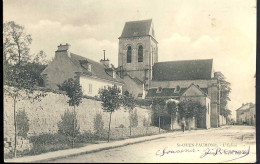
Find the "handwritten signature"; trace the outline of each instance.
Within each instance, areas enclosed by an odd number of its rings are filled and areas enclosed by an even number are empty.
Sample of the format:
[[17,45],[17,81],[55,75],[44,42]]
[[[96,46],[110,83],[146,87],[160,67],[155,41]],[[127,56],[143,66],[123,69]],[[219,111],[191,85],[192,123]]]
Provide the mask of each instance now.
[[[201,153],[200,158],[204,158],[204,157],[212,155],[212,156],[221,155],[239,155],[239,157],[226,161],[222,161],[225,162],[227,162],[233,160],[245,157],[245,156],[249,155],[250,151],[250,147],[249,145],[248,149],[238,150],[237,148],[236,150],[232,149],[225,149],[220,147],[216,148],[207,148],[203,150],[202,151],[202,155]],[[170,154],[188,153],[190,153],[199,152],[200,150],[199,149],[191,148],[184,149],[170,150],[165,147],[165,148],[156,152],[156,155],[161,157]],[[240,156],[241,155],[243,156]]]

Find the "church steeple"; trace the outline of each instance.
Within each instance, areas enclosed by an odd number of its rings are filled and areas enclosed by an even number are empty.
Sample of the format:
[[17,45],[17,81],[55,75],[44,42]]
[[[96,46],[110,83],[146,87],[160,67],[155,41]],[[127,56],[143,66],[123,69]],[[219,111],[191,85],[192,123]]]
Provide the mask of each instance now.
[[121,35],[119,38],[119,47],[118,62],[118,66],[128,74],[135,78],[140,79],[138,80],[143,81],[146,87],[149,87],[149,82],[152,78],[152,67],[154,63],[158,61],[158,49],[157,45],[158,43],[155,38],[154,28],[153,26],[152,19],[147,19],[149,20],[145,20],[126,22]]

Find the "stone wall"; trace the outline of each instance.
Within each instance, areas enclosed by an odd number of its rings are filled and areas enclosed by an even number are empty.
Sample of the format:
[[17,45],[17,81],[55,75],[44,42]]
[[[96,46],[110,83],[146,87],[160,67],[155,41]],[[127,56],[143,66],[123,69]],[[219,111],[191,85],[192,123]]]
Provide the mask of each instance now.
[[[30,129],[28,135],[36,135],[44,133],[56,133],[58,129],[57,123],[61,120],[61,116],[66,109],[72,110],[74,109],[67,104],[68,99],[66,95],[48,92],[46,96],[40,99],[42,101],[32,101],[27,99],[25,100],[21,99],[17,102],[16,109],[19,110],[25,110],[29,119],[29,123]],[[91,130],[93,133],[94,129],[94,119],[97,113],[102,114],[102,118],[104,122],[104,128],[108,128],[109,117],[109,113],[103,112],[100,100],[99,101],[88,99],[83,99],[81,104],[76,108],[78,121],[80,128],[80,132]],[[14,136],[13,107],[13,99],[5,94],[4,95],[4,137],[10,137]],[[129,127],[129,113],[125,112],[124,108],[120,108],[120,109],[112,114],[111,128],[119,127],[121,124],[125,127]],[[150,120],[151,116],[150,111],[144,108],[136,107],[138,118],[138,127],[143,126],[143,118]],[[40,93],[40,91],[37,92]]]

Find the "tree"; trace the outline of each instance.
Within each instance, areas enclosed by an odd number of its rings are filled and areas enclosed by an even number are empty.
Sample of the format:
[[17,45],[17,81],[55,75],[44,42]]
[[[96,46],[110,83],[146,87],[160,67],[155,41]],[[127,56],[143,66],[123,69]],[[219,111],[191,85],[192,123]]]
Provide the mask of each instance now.
[[171,119],[171,130],[173,130],[173,118],[176,118],[177,110],[177,105],[176,101],[168,101],[166,104],[166,109],[168,113],[169,115],[170,113]]
[[111,86],[113,87],[109,86],[107,87],[109,88],[104,88],[99,90],[99,94],[102,102],[101,104],[104,111],[104,112],[108,112],[110,114],[109,121],[108,139],[108,142],[110,142],[110,133],[111,119],[112,113],[116,111],[116,110],[120,108],[121,100],[120,102],[120,97],[119,95],[121,91],[120,90],[116,85]]
[[101,137],[103,133],[104,127],[104,123],[102,119],[102,115],[100,114],[96,114],[96,117],[94,119],[94,125],[95,133],[98,138],[102,138]]
[[[24,27],[13,22],[5,22],[3,30],[3,55],[4,61],[3,59],[4,69],[4,84],[9,86],[4,88],[4,92],[13,99],[14,120],[15,134],[14,138],[15,142],[14,147],[14,157],[16,157],[17,133],[16,105],[18,100],[26,98],[33,99],[33,100],[38,99],[46,94],[42,93],[36,95],[36,97],[33,93],[35,86],[35,79],[31,77],[31,73],[26,69],[24,68],[24,64],[28,62],[30,58],[29,54],[29,50],[30,50],[29,46],[32,40],[30,35],[26,34],[24,31]],[[22,93],[25,92],[25,94]]]
[[166,103],[164,99],[160,98],[154,98],[152,101],[151,108],[152,106],[153,113],[157,114],[158,116],[159,128],[159,132],[160,134],[161,124],[161,117],[163,113],[164,115],[165,111],[164,111]]
[[201,105],[202,104],[198,101],[187,100],[181,101],[178,105],[178,111],[180,118],[180,119],[185,118],[188,122],[189,131],[191,127],[190,128],[191,121],[194,117],[198,120],[204,119],[203,118],[204,116],[206,111],[206,107]]
[[70,78],[69,79],[64,81],[62,84],[63,85],[58,85],[59,89],[66,92],[66,94],[69,98],[68,102],[69,106],[73,106],[74,111],[73,128],[73,134],[72,143],[72,147],[74,147],[74,143],[76,132],[75,134],[76,118],[76,112],[75,110],[76,106],[80,106],[78,105],[82,102],[82,98],[83,94],[82,91],[81,86],[78,79],[74,79]]
[[4,87],[4,91],[6,95],[11,97],[13,100],[14,121],[14,135],[15,133],[14,140],[15,144],[14,145],[14,157],[16,157],[17,134],[17,125],[18,125],[16,116],[16,108],[17,102],[21,99],[29,99],[34,101],[35,100],[40,100],[40,98],[46,96],[46,94],[41,92],[35,94],[34,89],[35,91],[35,79],[32,79],[30,74],[27,70],[22,67],[19,67],[19,70],[16,64],[13,69],[10,70],[8,76],[8,81],[7,79],[5,84],[8,85]]
[[47,58],[45,57],[47,57],[45,52],[42,50],[37,53],[32,61],[32,63],[36,63],[40,65],[48,65],[49,61],[45,59]]
[[29,60],[29,45],[31,44],[32,40],[31,35],[26,34],[24,30],[24,27],[20,25],[15,23],[14,21],[9,21],[11,22],[5,22],[3,28],[3,51],[4,63],[10,62],[8,63],[16,64],[20,65],[21,63],[26,62]]
[[26,114],[25,110],[22,110],[18,111],[16,115],[18,116],[16,116],[17,120],[17,124],[18,136],[21,136],[25,138],[27,137],[27,134],[29,130],[29,120]]
[[231,110],[230,110],[226,108],[223,108],[225,109],[221,111],[223,111],[222,114],[223,116],[227,118],[230,114],[231,116]]
[[59,133],[68,137],[74,138],[73,137],[79,134],[79,127],[77,123],[77,119],[75,114],[74,112],[70,112],[68,109],[63,113],[65,114],[61,115],[61,120],[62,121],[58,122],[58,133]]
[[220,114],[224,116],[226,111],[225,111],[227,107],[228,101],[230,101],[230,99],[229,95],[231,92],[231,84],[227,81],[225,76],[220,72],[218,72],[216,76],[217,80],[218,78],[220,93],[219,92],[220,102]]
[[133,125],[132,126],[133,119],[136,119],[134,118],[133,117],[133,111],[135,107],[135,101],[134,97],[127,92],[126,91],[123,97],[123,105],[126,111],[127,110],[129,113],[129,118],[130,124],[129,128],[130,132],[130,136],[131,136],[131,132]]

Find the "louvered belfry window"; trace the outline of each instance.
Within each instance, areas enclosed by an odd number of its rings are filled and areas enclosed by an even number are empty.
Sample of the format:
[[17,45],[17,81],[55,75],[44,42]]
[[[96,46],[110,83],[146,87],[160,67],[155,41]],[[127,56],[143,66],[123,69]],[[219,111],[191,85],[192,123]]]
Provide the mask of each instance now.
[[128,46],[127,53],[127,63],[131,63],[132,51],[131,46]]
[[143,47],[141,44],[138,48],[138,62],[143,62]]

